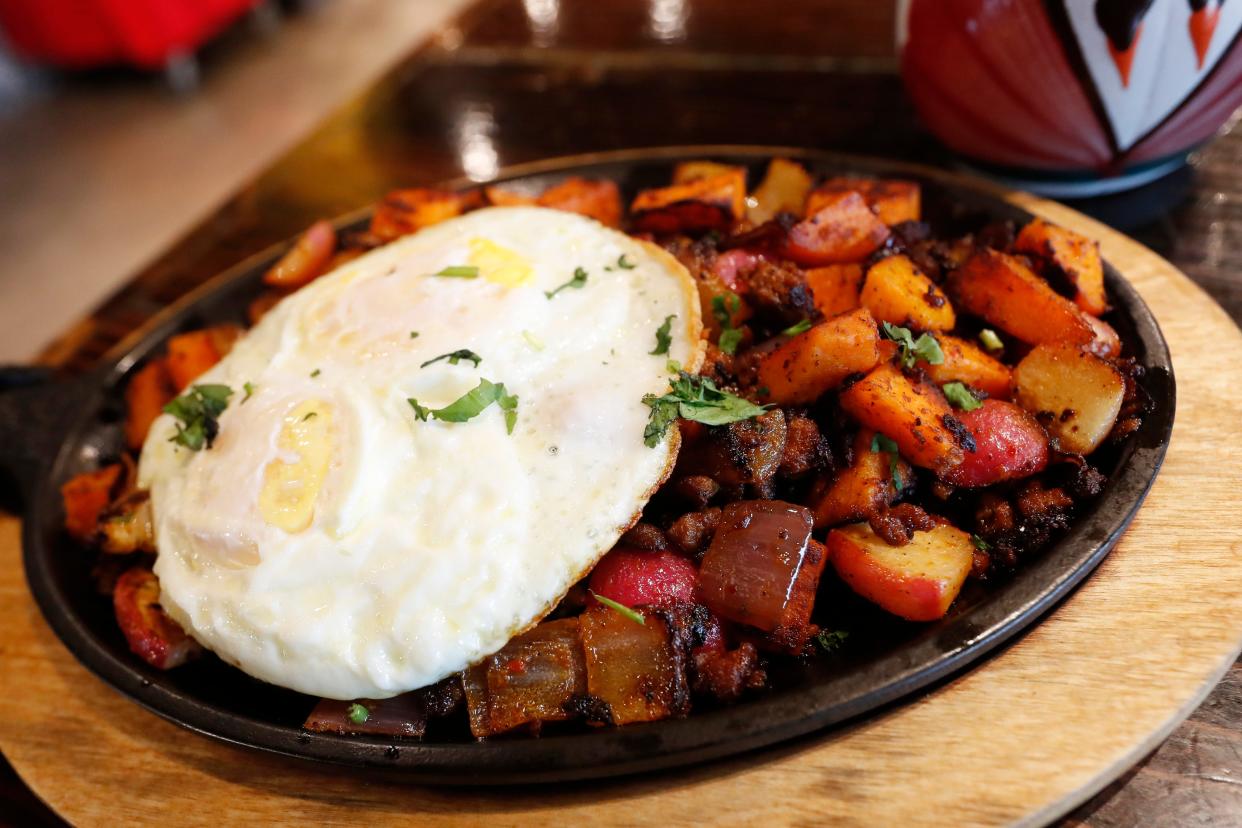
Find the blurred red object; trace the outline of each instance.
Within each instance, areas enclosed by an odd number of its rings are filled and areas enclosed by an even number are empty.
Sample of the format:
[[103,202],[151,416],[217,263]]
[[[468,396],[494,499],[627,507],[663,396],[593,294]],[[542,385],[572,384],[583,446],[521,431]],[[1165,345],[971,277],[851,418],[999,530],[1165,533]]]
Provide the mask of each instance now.
[[258,4],[261,0],[36,0],[0,0],[0,24],[15,52],[27,60],[69,68],[88,68],[113,64],[127,64],[146,69],[164,69],[171,60],[191,53],[235,20]]

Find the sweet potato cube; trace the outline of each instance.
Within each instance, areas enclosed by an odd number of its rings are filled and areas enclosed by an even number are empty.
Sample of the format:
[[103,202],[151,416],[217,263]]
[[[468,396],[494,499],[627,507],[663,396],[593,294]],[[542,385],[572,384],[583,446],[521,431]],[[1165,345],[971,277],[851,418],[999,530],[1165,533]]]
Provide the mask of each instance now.
[[141,449],[151,425],[162,412],[162,407],[175,397],[177,390],[168,369],[168,362],[163,359],[156,359],[147,363],[130,378],[125,390],[127,409],[125,428],[126,445],[134,451]]
[[537,203],[536,197],[497,186],[485,186],[483,190],[483,196],[486,203],[492,206],[531,206]]
[[672,179],[673,184],[678,185],[728,174],[735,175],[740,172],[744,182],[746,173],[744,167],[703,160],[678,163],[674,168]]
[[863,274],[861,265],[856,263],[823,266],[805,270],[806,282],[811,289],[815,306],[826,319],[858,308],[861,304],[860,295]]
[[[860,429],[853,442],[853,462],[833,478],[830,484],[816,497],[813,510],[816,529],[851,521],[866,520],[892,503],[899,492],[893,480],[891,458],[887,453],[871,450],[876,432],[865,428]],[[911,478],[910,466],[898,458],[896,471],[903,482]]]
[[752,195],[752,205],[748,209],[748,217],[754,224],[761,224],[781,213],[790,213],[801,217],[813,180],[802,165],[784,158],[774,158],[770,163],[764,178]]
[[959,464],[964,453],[953,427],[958,424],[948,403],[938,388],[929,382],[912,380],[891,364],[881,364],[865,377],[840,394],[840,406],[864,426],[879,432],[896,442],[902,457],[914,465],[938,471]]
[[720,616],[768,632],[776,630],[782,625],[793,585],[804,563],[813,525],[812,514],[804,507],[773,500],[736,501],[724,507],[711,544],[700,566],[700,592],[703,603]]
[[1064,342],[1085,346],[1095,338],[1095,333],[1086,316],[1073,303],[1058,294],[1019,259],[990,249],[980,249],[962,266],[951,273],[945,286],[957,307],[982,318],[1026,343],[1035,345],[1048,342]]
[[573,698],[586,693],[586,670],[577,617],[542,623],[513,639],[497,653],[462,673],[471,730],[475,736],[482,737],[504,732],[527,723],[568,719],[570,715],[563,706]]
[[100,515],[111,501],[123,469],[120,464],[112,464],[94,471],[78,474],[62,485],[61,492],[65,513],[65,529],[75,538],[85,541],[92,540],[98,529]]
[[1061,450],[1086,455],[1095,450],[1107,436],[1117,419],[1124,395],[1124,378],[1110,362],[1067,343],[1035,347],[1014,369],[1015,401],[1038,418],[1051,435],[1058,438]]
[[971,568],[974,549],[968,534],[950,525],[942,524],[929,531],[916,531],[908,544],[891,547],[864,522],[831,530],[828,536],[829,556],[836,572],[856,593],[894,614],[911,621],[931,621],[943,617],[958,594]]
[[122,574],[114,586],[113,595],[114,612],[119,626],[127,641],[130,650],[149,664],[159,669],[171,669],[200,654],[202,649],[164,610],[160,604],[160,589],[158,580],[152,571],[143,567],[135,567]]
[[1103,277],[1103,263],[1097,242],[1073,231],[1048,222],[1039,217],[1025,226],[1017,236],[1014,247],[1016,251],[1027,254],[1048,265],[1058,268],[1076,287],[1075,303],[1086,313],[1097,316],[1105,312],[1108,306]]
[[812,214],[837,194],[852,191],[859,193],[884,224],[890,226],[906,221],[919,221],[921,212],[921,193],[919,185],[915,182],[891,179],[848,178],[843,177],[826,180],[810,194],[806,207],[807,215]]
[[657,612],[647,610],[642,624],[609,607],[595,605],[579,616],[582,642],[585,654],[588,694],[609,704],[614,724],[620,725],[686,715],[689,711],[689,687],[685,667],[685,657],[674,644],[667,625]]
[[1011,390],[1011,373],[1009,368],[969,341],[942,333],[937,338],[944,356],[943,364],[936,365],[923,363],[919,365],[936,384],[941,385],[953,381],[962,382],[993,397],[1008,398]]
[[888,228],[871,210],[857,192],[851,191],[832,195],[821,201],[818,209],[790,229],[785,244],[785,255],[801,265],[818,266],[837,263],[859,262],[876,250],[888,237]]
[[179,392],[217,363],[221,357],[215,346],[215,335],[208,329],[185,333],[172,337],[167,344],[167,360],[168,368],[174,387]]
[[809,404],[828,391],[838,386],[850,375],[871,369],[879,360],[878,335],[874,321],[866,309],[859,309],[827,320],[794,337],[763,357],[758,368],[758,385],[766,390],[766,399],[779,404]]
[[424,188],[413,188],[393,191],[387,194],[377,206],[370,222],[370,233],[383,242],[387,242],[456,216],[463,212],[467,202],[465,196],[454,192]]
[[868,268],[859,299],[876,320],[924,331],[943,331],[952,329],[956,323],[954,310],[944,293],[904,254],[884,258]]
[[663,188],[646,190],[639,193],[631,205],[631,216],[635,230],[658,233],[697,232],[711,230],[726,230],[744,215],[746,191],[744,170],[739,169]]
[[615,228],[620,225],[622,209],[620,193],[616,183],[610,180],[595,180],[576,177],[571,177],[550,188],[539,196],[536,203],[540,206],[576,213],[594,219],[604,225]]
[[336,234],[331,222],[320,220],[311,225],[294,244],[263,277],[264,284],[289,289],[295,289],[308,283],[325,272],[336,248]]
[[759,642],[764,649],[795,655],[803,654],[817,629],[810,621],[821,575],[828,558],[826,547],[811,538],[808,543],[801,565],[790,588],[777,626]]
[[1114,358],[1120,355],[1121,347],[1120,339],[1115,329],[1104,320],[1090,315],[1084,315],[1093,330],[1094,338],[1086,347],[1087,350],[1102,358]]

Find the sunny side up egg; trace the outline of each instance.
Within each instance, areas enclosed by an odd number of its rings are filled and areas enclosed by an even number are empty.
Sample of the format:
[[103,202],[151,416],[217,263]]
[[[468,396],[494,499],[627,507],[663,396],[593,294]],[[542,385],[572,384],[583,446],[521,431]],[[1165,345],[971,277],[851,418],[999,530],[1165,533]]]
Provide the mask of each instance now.
[[[256,678],[309,694],[340,699],[388,697],[435,682],[477,662],[538,621],[614,544],[670,470],[678,449],[676,428],[655,448],[644,446],[645,394],[668,391],[670,358],[693,370],[702,360],[700,311],[693,281],[682,266],[662,250],[579,216],[538,207],[489,208],[425,229],[348,263],[284,300],[197,383],[224,384],[233,390],[212,447],[195,452],[171,442],[177,424],[168,414],[156,421],[141,454],[140,483],[152,492],[162,606],[202,644]],[[419,418],[409,399],[430,410],[447,406],[479,386],[483,378],[517,396],[512,434],[497,403],[461,423]],[[656,331],[672,315],[668,355],[656,354]],[[461,265],[478,269],[474,278],[433,275]],[[481,361],[465,358],[432,360],[457,350],[471,350]],[[582,268],[586,282],[558,289]]]

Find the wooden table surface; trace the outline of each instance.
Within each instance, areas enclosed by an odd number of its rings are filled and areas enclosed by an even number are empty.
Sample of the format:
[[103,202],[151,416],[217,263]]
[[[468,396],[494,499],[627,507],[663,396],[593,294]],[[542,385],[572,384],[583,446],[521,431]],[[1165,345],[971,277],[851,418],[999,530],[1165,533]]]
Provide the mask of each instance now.
[[[70,372],[84,368],[161,307],[225,266],[298,231],[315,218],[338,214],[366,204],[394,186],[432,182],[465,174],[482,179],[504,164],[593,150],[690,143],[758,143],[820,147],[952,166],[957,162],[919,127],[901,89],[892,52],[893,10],[887,3],[864,0],[789,0],[781,4],[728,0],[482,0],[258,178],[47,351],[42,361]],[[1095,825],[1234,823],[1242,812],[1242,666],[1235,665],[1205,703],[1157,751],[1067,820]],[[1229,128],[1195,155],[1191,170],[1135,197],[1075,205],[1109,219],[1174,263],[1209,292],[1237,322],[1242,313],[1242,130]],[[30,803],[21,822],[54,819]],[[1135,224],[1137,213],[1156,216]]]

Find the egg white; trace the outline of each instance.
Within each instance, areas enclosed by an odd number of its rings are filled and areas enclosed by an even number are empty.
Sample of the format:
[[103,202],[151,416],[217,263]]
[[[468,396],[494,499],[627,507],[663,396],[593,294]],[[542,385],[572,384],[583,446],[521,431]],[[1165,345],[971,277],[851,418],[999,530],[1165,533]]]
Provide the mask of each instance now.
[[[668,390],[668,358],[694,369],[702,359],[698,300],[691,277],[667,253],[580,216],[532,207],[483,209],[410,235],[348,263],[281,302],[198,382],[226,384],[234,390],[213,446],[195,453],[170,442],[176,426],[170,415],[156,420],[142,452],[139,481],[152,492],[162,605],[196,640],[253,676],[284,687],[332,699],[382,698],[431,684],[482,659],[541,618],[618,539],[671,468],[676,451],[676,429],[655,449],[644,446],[645,394]],[[516,428],[507,435],[502,411],[495,404],[467,422],[418,421],[407,397],[434,410],[475,388],[482,376],[519,396]],[[461,348],[481,355],[481,364],[420,363]],[[669,354],[653,355],[656,328],[674,314]],[[474,260],[481,276],[468,280],[430,275]],[[588,272],[586,285],[545,294],[571,279],[577,266]]]

